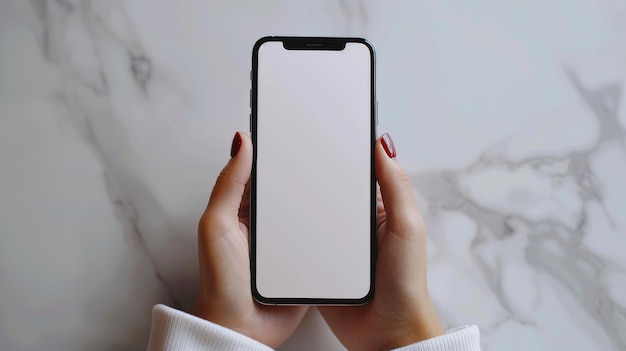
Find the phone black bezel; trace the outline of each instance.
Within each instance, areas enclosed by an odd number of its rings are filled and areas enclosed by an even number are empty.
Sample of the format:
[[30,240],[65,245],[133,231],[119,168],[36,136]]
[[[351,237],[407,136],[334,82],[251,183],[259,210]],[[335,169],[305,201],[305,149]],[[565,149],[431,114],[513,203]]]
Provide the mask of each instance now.
[[[270,305],[362,305],[372,300],[374,295],[376,261],[377,255],[376,222],[376,182],[374,156],[376,136],[377,114],[375,63],[375,49],[370,42],[362,38],[340,37],[306,37],[268,36],[258,40],[253,47],[252,60],[252,68],[250,76],[252,87],[250,97],[251,112],[250,117],[250,127],[254,153],[250,185],[250,258],[251,288],[253,298],[260,303]],[[348,42],[360,43],[366,45],[370,52],[371,88],[371,104],[370,108],[371,114],[370,120],[371,128],[370,144],[371,174],[370,191],[371,195],[370,204],[370,289],[365,296],[353,299],[337,298],[283,298],[265,297],[258,292],[256,284],[256,159],[257,147],[256,140],[257,124],[258,52],[261,46],[268,42],[283,42],[283,46],[289,50],[342,50]]]

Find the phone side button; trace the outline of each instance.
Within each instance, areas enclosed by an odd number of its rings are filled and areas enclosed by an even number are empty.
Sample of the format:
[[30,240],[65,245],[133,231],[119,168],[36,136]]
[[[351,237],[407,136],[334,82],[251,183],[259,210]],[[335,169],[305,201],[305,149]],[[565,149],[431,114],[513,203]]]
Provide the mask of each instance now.
[[249,95],[249,107],[251,108],[252,95],[252,91],[250,88]]
[[375,113],[375,122],[377,126],[378,124],[378,100],[376,100]]
[[250,112],[249,119],[249,130],[251,133],[252,125],[252,116]]

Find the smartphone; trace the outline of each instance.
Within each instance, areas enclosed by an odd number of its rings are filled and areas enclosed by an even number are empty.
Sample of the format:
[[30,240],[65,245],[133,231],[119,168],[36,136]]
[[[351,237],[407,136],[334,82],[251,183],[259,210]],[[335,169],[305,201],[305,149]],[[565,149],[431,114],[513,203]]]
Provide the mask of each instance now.
[[257,41],[253,49],[251,79],[251,131],[254,153],[250,187],[250,246],[252,295],[257,301],[264,304],[291,304],[340,305],[363,304],[373,297],[376,244],[376,184],[374,168],[374,147],[376,132],[375,53],[373,46],[364,38],[304,37],[265,37]]

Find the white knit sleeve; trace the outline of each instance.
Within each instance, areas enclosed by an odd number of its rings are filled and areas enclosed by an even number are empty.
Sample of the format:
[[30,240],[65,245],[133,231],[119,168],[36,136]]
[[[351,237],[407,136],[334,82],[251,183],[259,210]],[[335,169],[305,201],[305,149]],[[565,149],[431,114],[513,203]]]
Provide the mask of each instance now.
[[162,350],[166,351],[185,350],[223,350],[227,351],[234,350],[248,350],[271,351],[269,347],[257,341],[229,329],[202,319],[166,306],[161,304],[154,306],[152,316],[152,326],[148,349],[150,351]]
[[474,325],[456,328],[449,331],[445,334],[440,336],[396,349],[393,351],[480,351],[480,335],[478,327]]

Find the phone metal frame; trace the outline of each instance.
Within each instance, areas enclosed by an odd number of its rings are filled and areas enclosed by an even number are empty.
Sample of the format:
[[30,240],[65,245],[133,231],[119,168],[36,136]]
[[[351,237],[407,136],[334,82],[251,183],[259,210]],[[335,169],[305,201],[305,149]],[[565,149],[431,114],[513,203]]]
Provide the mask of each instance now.
[[[376,83],[375,66],[375,48],[368,40],[362,38],[340,37],[305,37],[269,36],[258,39],[253,48],[252,59],[252,68],[250,76],[252,86],[250,94],[250,127],[253,146],[253,162],[250,183],[250,228],[249,226],[251,289],[253,298],[259,303],[267,305],[362,305],[372,300],[374,295],[376,261],[377,255],[376,220],[376,182],[374,156],[376,135],[377,117]],[[258,291],[256,285],[256,180],[257,146],[256,142],[257,122],[258,52],[261,46],[268,42],[282,42],[286,50],[343,50],[346,43],[352,42],[366,45],[370,52],[371,87],[370,108],[371,113],[370,122],[371,126],[370,145],[371,165],[370,200],[371,204],[370,217],[370,289],[365,296],[353,299],[333,298],[279,298],[262,296]]]

